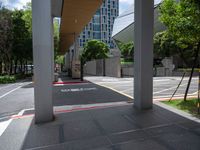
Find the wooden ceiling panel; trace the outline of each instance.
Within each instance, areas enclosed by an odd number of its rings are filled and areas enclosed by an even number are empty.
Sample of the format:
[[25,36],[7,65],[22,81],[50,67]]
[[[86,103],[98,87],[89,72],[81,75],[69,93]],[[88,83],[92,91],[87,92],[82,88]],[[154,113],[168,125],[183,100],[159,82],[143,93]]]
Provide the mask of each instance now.
[[61,41],[60,42],[61,53],[65,53],[74,42],[75,37],[77,37],[81,32],[85,26],[86,26],[102,3],[102,0],[63,0],[63,5],[61,21],[60,36]]

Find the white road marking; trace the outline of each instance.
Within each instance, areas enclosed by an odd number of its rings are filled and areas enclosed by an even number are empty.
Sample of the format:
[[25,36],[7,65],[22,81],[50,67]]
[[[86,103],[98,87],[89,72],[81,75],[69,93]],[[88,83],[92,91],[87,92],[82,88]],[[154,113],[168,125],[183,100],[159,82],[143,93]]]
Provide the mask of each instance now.
[[105,107],[112,106],[110,107],[118,106],[129,105],[129,103],[123,101],[121,102],[116,102],[100,103],[89,104],[73,105],[69,105],[59,106],[55,106],[53,107],[54,111],[55,112],[61,110],[67,110],[78,109],[94,107]]
[[76,84],[72,83],[70,84],[66,84],[62,83],[64,84],[53,84],[53,86],[61,86],[74,85],[83,85],[92,84],[90,83],[80,83]]
[[5,89],[9,87],[11,87],[17,84],[15,83],[16,84],[11,84],[1,87],[0,86],[0,90]]
[[14,89],[9,91],[9,92],[6,93],[0,96],[0,99],[8,95],[13,92],[26,85],[31,84],[29,83],[21,85]]
[[127,94],[113,88],[109,86],[103,85],[104,84],[93,83],[103,87],[110,89],[118,93],[130,98],[133,99],[133,97]]
[[171,81],[171,79],[162,79],[158,80],[154,80],[152,81],[158,82]]
[[88,91],[97,90],[97,88],[96,87],[92,87],[90,88],[80,88],[66,89],[62,89],[59,91],[64,92],[79,92]]
[[[153,98],[169,98],[173,95],[166,95],[160,96],[162,95],[158,96],[154,96]],[[178,94],[174,95],[174,97],[183,97],[185,95],[183,94]],[[196,93],[191,93],[193,94],[188,94],[188,96],[196,96]]]
[[114,84],[112,83],[116,84],[119,84],[130,83],[130,82],[133,83],[133,81],[122,81],[114,82],[110,81],[112,82],[95,82],[93,83],[104,84]]
[[1,136],[9,125],[11,123],[12,119],[9,119],[9,120],[1,122],[0,123],[0,138]]
[[124,92],[133,91],[133,88],[128,88],[130,89],[126,89],[119,92]]
[[[95,82],[95,83],[101,86],[103,86],[111,89],[124,94],[127,96],[127,94],[125,94],[125,92],[132,91],[133,91],[133,88],[131,87],[127,89],[121,90],[118,89],[117,91],[116,86],[111,85],[113,84],[117,84],[117,83],[121,84],[120,87],[123,86],[123,83],[129,83],[134,81],[120,81],[122,82],[118,81],[117,82],[114,80],[110,80],[110,82],[100,82],[102,81],[98,82],[99,81]],[[177,86],[174,86],[169,88],[159,91],[155,92],[152,94],[157,94],[177,88]],[[173,79],[158,79],[153,81],[157,82],[166,81],[170,81]],[[180,87],[187,85],[187,83],[183,83],[185,84],[180,85]],[[174,96],[181,96],[184,94],[177,94]],[[197,92],[190,94],[187,95],[195,95],[196,93]],[[198,78],[195,78],[191,81],[194,82],[196,82],[194,81]],[[166,97],[170,97],[172,95],[165,95],[165,96]],[[159,97],[165,97],[161,96],[157,96]],[[189,79],[185,79],[183,80],[187,80]],[[130,95],[128,95],[129,96],[130,98]],[[176,80],[178,80],[177,78]],[[109,81],[108,79],[107,81]],[[127,84],[126,86],[128,86]],[[154,88],[156,88],[155,86]],[[112,82],[113,81],[115,82]],[[132,96],[131,97],[132,99]]]
[[[153,93],[155,94],[160,93],[170,90],[177,88],[177,86],[173,86],[173,87],[159,91]],[[185,83],[185,84],[180,85],[180,87],[188,84],[189,83]]]
[[[0,123],[0,138],[2,135],[5,131],[9,125],[12,121],[13,120],[11,117],[11,119],[1,122]],[[28,110],[34,110],[34,108],[29,108],[31,109],[24,109],[19,112],[16,116],[20,116],[23,115],[24,112]],[[14,114],[13,116],[15,116]]]
[[20,86],[6,93],[1,96],[0,95],[0,99],[4,97],[13,92],[22,87],[23,86]]
[[0,87],[0,90],[6,88],[11,87],[15,85],[23,85],[23,81],[27,81],[25,80],[20,81],[22,82],[12,83],[5,86]]
[[197,91],[191,94],[195,95],[199,93],[197,92],[200,92],[200,91]]

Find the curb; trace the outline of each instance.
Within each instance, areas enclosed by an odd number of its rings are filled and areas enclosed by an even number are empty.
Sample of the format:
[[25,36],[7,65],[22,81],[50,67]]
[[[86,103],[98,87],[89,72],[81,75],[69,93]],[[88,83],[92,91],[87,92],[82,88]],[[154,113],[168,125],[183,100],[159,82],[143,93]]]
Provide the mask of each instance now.
[[154,104],[163,108],[177,114],[183,117],[196,122],[199,123],[200,123],[200,119],[196,117],[193,116],[193,115],[183,111],[175,108],[171,106],[164,104],[158,101],[154,103]]

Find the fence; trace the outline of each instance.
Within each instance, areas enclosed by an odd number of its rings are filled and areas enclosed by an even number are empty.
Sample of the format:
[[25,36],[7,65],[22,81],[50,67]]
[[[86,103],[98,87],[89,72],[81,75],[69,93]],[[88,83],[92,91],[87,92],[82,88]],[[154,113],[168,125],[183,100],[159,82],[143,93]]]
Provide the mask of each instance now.
[[95,60],[87,62],[86,63],[84,67],[84,74],[86,75],[103,76],[117,77],[121,77],[121,72],[120,57],[111,57],[113,58],[101,59]]

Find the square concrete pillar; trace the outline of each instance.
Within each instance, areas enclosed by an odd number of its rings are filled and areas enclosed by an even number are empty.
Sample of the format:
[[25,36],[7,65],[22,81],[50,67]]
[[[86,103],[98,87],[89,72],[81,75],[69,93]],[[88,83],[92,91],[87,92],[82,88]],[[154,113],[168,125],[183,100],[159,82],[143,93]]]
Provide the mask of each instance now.
[[152,108],[153,96],[153,43],[153,35],[154,13],[154,0],[135,0],[135,13],[134,34],[134,47],[135,45],[134,54],[134,102],[134,106],[138,108],[139,109],[147,109]]
[[33,49],[34,71],[34,88],[35,110],[35,119],[36,123],[48,122],[53,120],[53,112],[52,91],[53,87],[52,83],[53,79],[53,58],[52,60],[53,54],[53,22],[51,4],[51,0],[32,0],[32,19],[33,41]]

